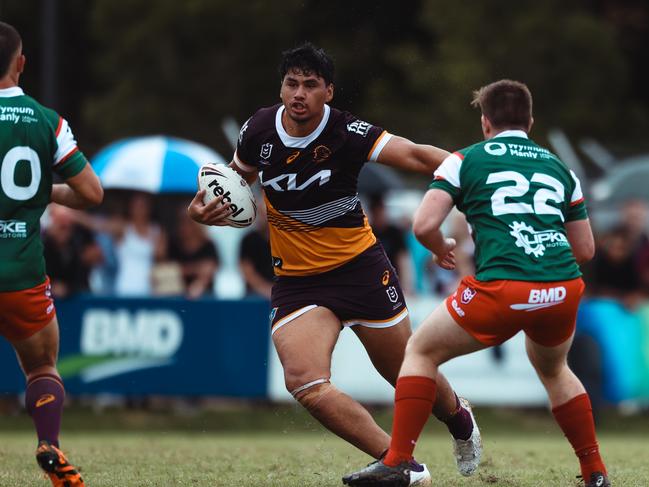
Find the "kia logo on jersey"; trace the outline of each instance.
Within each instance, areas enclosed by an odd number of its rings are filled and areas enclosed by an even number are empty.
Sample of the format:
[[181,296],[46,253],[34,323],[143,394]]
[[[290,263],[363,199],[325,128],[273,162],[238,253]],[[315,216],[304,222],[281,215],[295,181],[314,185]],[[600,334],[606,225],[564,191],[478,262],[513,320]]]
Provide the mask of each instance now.
[[331,170],[327,169],[318,172],[299,184],[297,180],[298,173],[291,173],[283,174],[271,179],[264,179],[264,172],[259,173],[261,183],[263,187],[269,187],[278,192],[289,191],[301,191],[317,182],[317,186],[322,186],[330,180],[332,174]]

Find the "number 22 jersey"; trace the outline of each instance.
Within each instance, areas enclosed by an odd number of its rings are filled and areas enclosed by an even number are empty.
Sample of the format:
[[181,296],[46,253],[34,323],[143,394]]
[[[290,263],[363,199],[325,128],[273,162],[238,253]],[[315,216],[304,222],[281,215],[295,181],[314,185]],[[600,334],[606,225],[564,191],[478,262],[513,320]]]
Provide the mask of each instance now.
[[374,244],[376,240],[361,206],[357,193],[358,176],[364,162],[375,161],[391,135],[381,128],[360,120],[351,114],[325,105],[322,121],[312,133],[305,137],[293,137],[286,133],[282,125],[283,104],[258,110],[242,127],[233,162],[245,171],[258,170],[267,210],[271,249],[275,274],[281,276],[300,276],[317,274],[329,271],[349,261]]
[[464,213],[471,227],[476,249],[476,277],[480,282],[501,279],[544,282],[573,279],[581,275],[567,238],[565,223],[588,218],[579,179],[555,155],[527,138],[527,134],[520,130],[509,130],[450,155],[435,172],[435,178],[430,187],[444,190],[451,195],[457,208]]

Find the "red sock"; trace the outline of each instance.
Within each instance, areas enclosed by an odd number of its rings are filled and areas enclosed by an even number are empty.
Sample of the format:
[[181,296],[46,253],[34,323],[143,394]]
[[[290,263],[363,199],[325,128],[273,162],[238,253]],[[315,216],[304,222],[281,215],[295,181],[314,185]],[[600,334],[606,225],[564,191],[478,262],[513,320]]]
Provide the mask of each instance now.
[[552,413],[574,450],[579,460],[582,474],[585,481],[589,481],[591,473],[598,472],[607,473],[600,455],[595,430],[591,404],[588,395],[584,393],[575,397],[563,404],[552,409]]
[[386,465],[395,466],[405,461],[410,461],[418,438],[432,412],[436,391],[436,384],[434,380],[426,377],[414,376],[398,378],[395,394],[395,409],[393,422],[392,437],[389,450],[383,461]]

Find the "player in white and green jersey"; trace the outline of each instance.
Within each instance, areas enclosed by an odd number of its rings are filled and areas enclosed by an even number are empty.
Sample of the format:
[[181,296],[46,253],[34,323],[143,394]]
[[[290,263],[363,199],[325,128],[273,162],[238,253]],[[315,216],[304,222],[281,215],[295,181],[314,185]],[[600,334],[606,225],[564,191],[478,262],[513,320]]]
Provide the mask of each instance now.
[[476,250],[476,278],[480,281],[503,279],[530,281],[556,281],[576,278],[581,275],[566,234],[564,223],[588,218],[579,181],[573,172],[551,152],[530,140],[525,130],[506,130],[485,141],[472,145],[449,156],[435,173],[435,179],[430,186],[448,192],[459,210],[463,212],[472,228]]
[[[85,485],[78,472],[58,449],[58,438],[65,391],[56,367],[59,342],[59,330],[43,256],[43,247],[40,237],[40,218],[49,202],[53,202],[73,208],[83,208],[101,203],[103,191],[96,175],[78,148],[68,123],[54,111],[43,106],[22,92],[18,82],[25,65],[21,39],[17,31],[8,24],[0,21],[0,333],[14,347],[27,380],[25,399],[27,409],[33,419],[39,441],[36,454],[38,463],[49,477],[54,487],[79,487]],[[66,182],[53,184],[53,173],[57,174]]]
[[[454,205],[465,214],[471,227],[476,249],[476,276],[464,276],[457,290],[428,316],[409,341],[396,389],[394,421],[390,449],[383,460],[343,479],[350,485],[398,485],[393,479],[403,477],[417,440],[426,422],[436,395],[438,367],[449,359],[502,343],[520,331],[524,331],[528,356],[547,391],[555,418],[575,450],[586,487],[606,487],[611,485],[597,443],[589,397],[580,381],[568,367],[566,358],[574,335],[578,304],[584,289],[578,265],[593,258],[594,243],[579,180],[557,157],[527,138],[533,123],[531,94],[523,83],[503,79],[475,91],[474,104],[480,107],[482,129],[486,140],[450,155],[435,172],[435,178],[415,215],[413,230],[420,242],[434,253],[440,267],[455,269],[454,240],[442,236],[440,226]],[[481,451],[469,443],[459,446],[457,454],[474,458],[476,467]]]

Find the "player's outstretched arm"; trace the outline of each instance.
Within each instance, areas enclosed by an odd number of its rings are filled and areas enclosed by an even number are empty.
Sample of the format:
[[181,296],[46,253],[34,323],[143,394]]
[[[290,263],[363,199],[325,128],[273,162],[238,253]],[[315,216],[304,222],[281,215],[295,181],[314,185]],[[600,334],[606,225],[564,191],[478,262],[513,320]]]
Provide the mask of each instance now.
[[90,165],[87,162],[82,171],[78,174],[65,180],[65,183],[56,184],[52,184],[51,201],[74,209],[83,209],[98,205],[103,201],[103,189],[99,179]]
[[594,239],[589,219],[581,219],[583,220],[569,221],[565,225],[568,240],[571,246],[573,253],[578,264],[582,264],[588,262],[594,257],[595,251],[595,246]]
[[449,154],[446,150],[430,145],[417,144],[405,138],[398,136],[392,136],[380,153],[377,159],[377,162],[394,167],[424,174],[431,175]]
[[445,238],[440,229],[441,224],[449,213],[453,206],[453,200],[449,193],[438,189],[430,189],[425,195],[419,207],[415,213],[413,224],[413,232],[420,243],[430,250],[435,256],[436,263],[441,267],[450,270],[455,268],[455,256],[453,250],[457,244],[453,238]]

